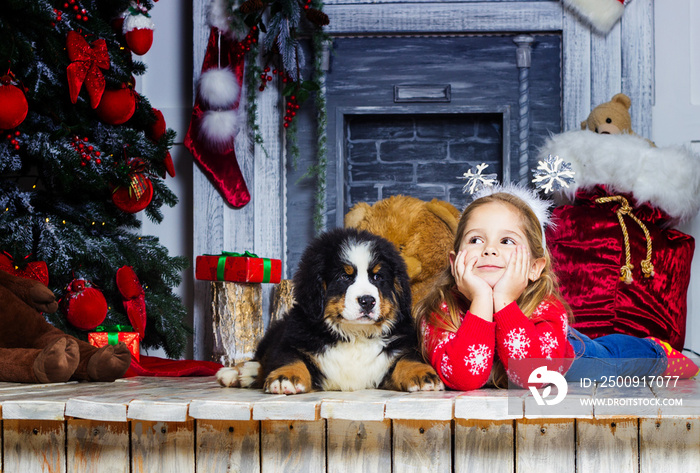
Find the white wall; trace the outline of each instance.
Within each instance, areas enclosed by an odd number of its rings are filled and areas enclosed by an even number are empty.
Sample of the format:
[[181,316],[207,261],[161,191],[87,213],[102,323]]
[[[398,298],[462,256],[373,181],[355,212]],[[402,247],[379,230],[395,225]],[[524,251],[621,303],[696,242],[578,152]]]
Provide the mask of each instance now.
[[[192,108],[192,3],[185,0],[166,0],[156,3],[150,14],[155,25],[153,46],[145,55],[138,58],[148,66],[146,74],[137,78],[137,89],[148,99],[152,106],[163,112],[168,128],[174,129],[177,134],[171,153],[176,171],[176,178],[166,177],[166,183],[179,199],[179,204],[171,208],[164,205],[161,210],[165,216],[160,226],[143,217],[142,234],[157,236],[172,256],[185,256],[192,259],[192,186],[193,158],[183,145],[184,136],[187,129]],[[180,295],[189,312],[189,324],[192,317],[193,279],[193,260],[192,267],[183,273],[183,282],[176,292]],[[192,346],[185,353],[186,358],[192,358]],[[149,353],[156,356],[165,356],[161,351]]]
[[[163,111],[168,126],[177,132],[176,144],[172,151],[178,177],[165,180],[179,198],[181,203],[173,208],[163,208],[165,218],[160,226],[144,220],[143,233],[158,236],[173,255],[182,255],[192,258],[192,201],[193,158],[181,144],[188,124],[192,101],[192,67],[199,68],[200,64],[192,64],[192,3],[184,0],[168,0],[156,3],[151,12],[156,27],[153,48],[141,59],[149,66],[146,75],[139,78],[137,86],[155,107]],[[652,140],[660,146],[683,144],[693,147],[700,155],[700,29],[691,26],[700,24],[700,2],[692,0],[655,0],[655,103],[653,110]],[[685,346],[700,352],[700,255],[694,258],[689,300],[688,329]],[[184,274],[184,282],[178,291],[191,312],[194,280],[191,269]],[[700,216],[681,228],[700,240]]]
[[[655,103],[653,109],[653,123],[651,139],[659,146],[684,144],[692,148],[700,158],[700,31],[697,26],[700,22],[700,3],[696,0],[655,0]],[[686,347],[700,353],[700,215],[684,226],[680,229],[694,236],[696,240],[696,250],[691,272],[686,341]]]

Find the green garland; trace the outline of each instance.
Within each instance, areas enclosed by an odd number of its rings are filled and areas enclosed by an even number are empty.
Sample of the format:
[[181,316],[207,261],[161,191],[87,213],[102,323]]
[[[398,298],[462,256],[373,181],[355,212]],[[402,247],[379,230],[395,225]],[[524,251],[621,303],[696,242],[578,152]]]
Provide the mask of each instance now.
[[325,89],[325,71],[323,67],[323,62],[324,50],[330,43],[330,39],[327,34],[320,32],[313,35],[313,42],[315,59],[314,66],[314,76],[318,83],[318,91],[315,97],[315,104],[317,112],[317,137],[316,164],[313,168],[317,183],[315,199],[314,218],[314,228],[317,234],[325,229],[327,158],[327,109]]
[[[324,228],[327,157],[327,140],[326,136],[327,116],[325,93],[325,71],[323,67],[324,48],[329,42],[329,37],[321,28],[330,22],[323,10],[323,0],[246,0],[235,11],[232,27],[239,30],[243,24],[252,29],[256,28],[265,35],[261,45],[266,68],[259,67],[257,59],[261,50],[255,41],[246,55],[248,59],[246,67],[247,105],[247,119],[255,144],[260,145],[265,153],[264,142],[257,120],[257,92],[264,90],[266,81],[259,87],[262,75],[269,73],[268,64],[276,65],[277,75],[287,83],[282,92],[285,102],[291,102],[295,106],[301,106],[313,93],[317,114],[317,138],[316,163],[307,170],[301,178],[316,178],[315,206],[313,219],[315,233],[321,232]],[[302,13],[313,27],[311,31],[314,59],[313,77],[304,81],[301,74],[300,46],[297,37],[297,32],[301,27]],[[298,143],[296,121],[285,113],[285,127],[292,164],[296,167],[300,154]]]

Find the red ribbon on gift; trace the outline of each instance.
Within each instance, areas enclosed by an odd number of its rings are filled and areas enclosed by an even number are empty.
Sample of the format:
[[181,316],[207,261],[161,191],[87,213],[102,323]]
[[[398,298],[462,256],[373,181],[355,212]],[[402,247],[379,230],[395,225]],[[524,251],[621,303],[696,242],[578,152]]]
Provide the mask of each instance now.
[[74,31],[69,31],[66,40],[66,45],[68,57],[71,62],[67,68],[68,83],[71,102],[76,103],[80,91],[83,84],[88,92],[92,108],[96,108],[99,104],[105,89],[105,80],[101,69],[109,69],[110,61],[105,40],[99,39],[88,44],[84,37]]

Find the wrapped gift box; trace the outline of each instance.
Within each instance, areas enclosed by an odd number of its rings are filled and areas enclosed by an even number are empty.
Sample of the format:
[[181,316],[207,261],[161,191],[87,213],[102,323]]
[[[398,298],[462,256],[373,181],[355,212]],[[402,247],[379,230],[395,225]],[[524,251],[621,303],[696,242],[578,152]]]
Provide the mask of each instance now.
[[[98,348],[108,345],[115,345],[119,342],[124,342],[127,346],[131,353],[133,358],[138,362],[140,359],[139,333],[131,331],[118,331],[112,327],[107,327],[104,331],[90,332],[88,335],[88,340],[90,344]],[[127,329],[131,329],[131,327],[126,327]]]
[[281,279],[281,259],[261,258],[254,254],[246,252],[244,254],[225,252],[220,255],[207,255],[197,256],[195,274],[197,280],[220,281],[255,283],[279,283]]

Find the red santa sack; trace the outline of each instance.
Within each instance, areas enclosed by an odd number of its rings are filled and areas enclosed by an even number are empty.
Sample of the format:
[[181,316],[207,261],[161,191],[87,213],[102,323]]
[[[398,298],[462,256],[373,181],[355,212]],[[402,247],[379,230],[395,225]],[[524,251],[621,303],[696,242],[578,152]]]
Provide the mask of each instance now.
[[[592,338],[615,333],[627,334],[640,337],[653,336],[669,342],[675,349],[682,350],[685,341],[688,287],[690,282],[691,264],[695,246],[693,237],[670,227],[697,214],[700,183],[697,157],[679,148],[667,149],[655,148],[644,139],[631,135],[599,135],[589,131],[576,131],[554,136],[546,144],[541,153],[554,154],[571,163],[575,173],[576,185],[558,197],[569,202],[554,209],[552,219],[554,225],[547,228],[546,238],[563,296],[571,308],[574,316],[574,327]],[[665,178],[675,177],[675,185],[666,186]]]
[[[562,294],[572,309],[575,321],[574,327],[592,338],[614,333],[628,334],[640,337],[653,336],[668,341],[675,349],[682,350],[686,332],[687,297],[694,246],[694,238],[677,230],[663,227],[669,218],[663,212],[648,205],[638,206],[632,194],[609,193],[603,186],[596,186],[592,191],[578,191],[573,205],[558,206],[553,212],[553,219],[557,225],[548,229],[547,242],[561,286]],[[624,228],[620,223],[618,215],[622,217]],[[633,219],[633,214],[642,225]]]

